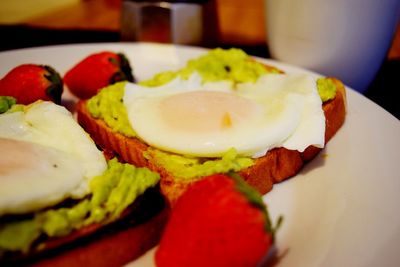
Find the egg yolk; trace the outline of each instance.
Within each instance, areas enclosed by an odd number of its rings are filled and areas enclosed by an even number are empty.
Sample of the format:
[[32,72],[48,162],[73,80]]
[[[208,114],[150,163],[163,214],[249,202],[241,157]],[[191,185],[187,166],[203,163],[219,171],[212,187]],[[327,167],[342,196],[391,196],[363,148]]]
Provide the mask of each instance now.
[[260,107],[252,100],[230,93],[214,91],[192,91],[168,96],[160,102],[159,109],[160,114],[165,124],[177,130],[188,132],[214,132],[219,131],[237,126],[245,122],[248,118],[252,118],[255,113],[259,112]]
[[36,152],[32,146],[30,146],[30,143],[20,142],[10,139],[0,138],[0,147],[9,154],[6,156],[0,157],[0,175],[4,176],[9,174],[16,170],[27,169],[34,169],[36,164],[38,164],[41,158],[34,152]]

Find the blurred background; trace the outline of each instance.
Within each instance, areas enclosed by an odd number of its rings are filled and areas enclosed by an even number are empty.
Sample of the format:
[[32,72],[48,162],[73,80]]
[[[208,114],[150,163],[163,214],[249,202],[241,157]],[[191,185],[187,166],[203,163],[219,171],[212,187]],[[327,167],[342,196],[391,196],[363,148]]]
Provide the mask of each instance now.
[[[30,47],[61,44],[132,41],[121,35],[121,29],[123,13],[123,0],[0,0],[0,32],[1,36],[0,51]],[[212,32],[207,39],[193,44],[208,47],[237,47],[241,48],[251,55],[267,58],[271,57],[270,51],[268,47],[268,37],[266,23],[265,0],[250,0],[242,1],[238,0],[186,1],[182,0],[179,2],[196,2],[202,5],[207,5],[210,9],[205,30]],[[363,94],[384,108],[398,118],[400,118],[400,95],[397,91],[400,86],[398,77],[400,73],[400,27],[396,26],[393,39],[379,70],[366,90],[362,90]],[[142,41],[146,41],[142,35]]]

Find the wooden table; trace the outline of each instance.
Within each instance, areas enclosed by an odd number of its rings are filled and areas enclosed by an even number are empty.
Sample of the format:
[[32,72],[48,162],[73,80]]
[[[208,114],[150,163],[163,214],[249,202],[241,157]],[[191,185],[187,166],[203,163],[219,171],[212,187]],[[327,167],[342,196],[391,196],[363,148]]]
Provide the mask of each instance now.
[[[96,30],[119,31],[120,27],[121,5],[121,0],[83,0],[77,3],[46,15],[31,19],[25,22],[25,24],[32,26],[54,29],[69,29]],[[244,1],[236,0],[214,0],[216,1],[219,24],[219,42],[235,45],[261,45],[267,43],[264,19],[264,0],[248,0]],[[400,27],[398,27],[394,40],[388,54],[388,59],[400,59]]]

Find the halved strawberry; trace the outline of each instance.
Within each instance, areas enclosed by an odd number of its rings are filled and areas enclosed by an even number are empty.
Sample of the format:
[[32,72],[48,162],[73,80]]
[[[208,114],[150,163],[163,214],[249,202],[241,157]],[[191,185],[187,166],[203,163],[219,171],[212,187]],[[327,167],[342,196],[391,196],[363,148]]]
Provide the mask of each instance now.
[[28,64],[23,64],[14,68],[3,77],[0,81],[0,95],[16,97],[17,103],[24,104],[29,104],[38,100],[50,100],[60,105],[63,88],[63,81],[57,71],[51,67],[46,65]]
[[170,219],[166,227],[155,257],[156,263],[158,267],[169,266],[256,266],[267,253],[273,241],[273,232],[265,206],[259,194],[241,180],[224,175],[212,175],[197,182],[180,197],[172,211]]
[[126,80],[127,81],[133,82],[134,78],[132,74],[132,70],[128,60],[123,54],[106,51],[92,54],[85,58],[74,66],[65,74],[64,79],[65,84],[66,84],[71,92],[78,97],[84,99],[92,97],[102,88],[106,86],[117,82]]

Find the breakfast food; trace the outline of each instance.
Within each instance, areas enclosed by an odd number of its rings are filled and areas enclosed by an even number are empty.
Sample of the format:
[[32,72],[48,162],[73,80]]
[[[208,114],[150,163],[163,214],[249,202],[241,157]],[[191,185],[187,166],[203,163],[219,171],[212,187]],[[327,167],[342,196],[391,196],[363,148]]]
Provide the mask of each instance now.
[[14,68],[3,77],[0,81],[0,96],[9,96],[13,97],[21,104],[29,104],[39,100],[47,100],[52,101],[58,104],[61,102],[61,96],[63,92],[63,82],[58,72],[50,66],[33,64],[23,64]]
[[239,177],[230,177],[226,175],[216,174],[195,182],[178,200],[172,212],[155,255],[155,262],[158,267],[205,266],[214,267],[231,266],[259,266],[260,262],[267,254],[274,239],[274,233],[266,207],[260,195]]
[[128,60],[123,54],[109,51],[105,51],[93,54],[88,56],[74,66],[65,74],[64,79],[65,83],[70,91],[77,97],[85,99],[89,98],[96,94],[100,89],[108,85],[113,84],[119,81],[128,81],[133,82],[134,78],[132,74],[132,70]]
[[122,265],[139,256],[157,243],[167,216],[163,199],[158,190],[159,174],[144,168],[140,168],[112,159],[107,159],[65,108],[48,101],[38,101],[28,105],[13,105],[11,97],[0,96],[0,103],[5,101],[8,105],[0,115],[0,149],[4,154],[0,160],[0,266],[26,264],[37,266],[99,266]]
[[0,96],[0,114],[4,113],[9,110],[12,106],[16,104],[16,99],[12,97],[8,96]]
[[112,152],[125,161],[141,166],[146,166],[161,174],[161,190],[171,204],[195,181],[211,174],[220,173],[237,172],[251,185],[262,193],[268,192],[274,184],[297,174],[304,164],[315,156],[333,136],[343,123],[345,118],[345,88],[339,80],[332,78],[316,78],[303,74],[285,74],[275,68],[259,62],[239,50],[234,49],[228,50],[216,49],[196,59],[191,60],[181,70],[164,72],[138,84],[126,83],[118,83],[103,89],[91,99],[79,102],[77,107],[78,121],[101,147]]

